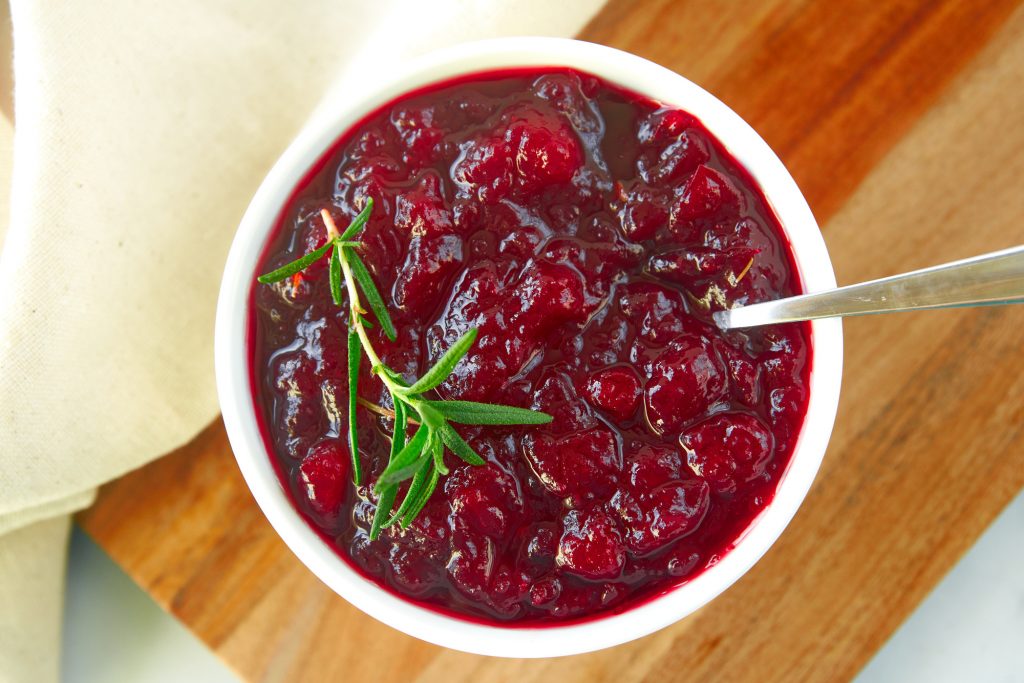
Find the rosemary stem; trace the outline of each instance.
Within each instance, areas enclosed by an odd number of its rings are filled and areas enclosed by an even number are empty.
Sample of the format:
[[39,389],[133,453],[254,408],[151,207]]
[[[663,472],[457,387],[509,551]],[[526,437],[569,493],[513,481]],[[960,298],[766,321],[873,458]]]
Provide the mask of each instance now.
[[[343,275],[350,299],[351,321],[360,339],[364,351],[371,363],[371,367],[384,366],[372,343],[364,326],[361,321],[359,314],[362,308],[357,289],[356,283],[347,259],[343,257],[340,259]],[[393,394],[397,393],[403,388],[385,373],[378,373],[378,376]]]
[[[357,400],[358,404],[375,414],[395,420],[395,411],[385,408],[362,397],[358,397]],[[419,421],[411,418],[407,418],[406,422],[415,425],[420,425]]]
[[[375,349],[361,320],[360,314],[365,313],[360,300],[354,275],[341,247],[341,243],[338,239],[341,235],[330,213],[325,209],[320,212],[327,231],[328,239],[336,242],[341,253],[340,263],[343,276],[350,301],[350,322],[360,339],[364,352],[370,361],[372,368],[383,367],[383,363]],[[381,372],[377,375],[397,399],[402,387],[385,373]],[[414,405],[409,400],[405,402]]]

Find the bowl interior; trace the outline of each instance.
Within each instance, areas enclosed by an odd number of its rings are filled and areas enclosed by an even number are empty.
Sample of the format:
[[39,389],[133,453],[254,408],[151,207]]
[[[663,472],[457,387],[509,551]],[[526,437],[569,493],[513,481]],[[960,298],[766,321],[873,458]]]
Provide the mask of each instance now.
[[780,481],[776,496],[721,561],[690,581],[623,612],[576,624],[513,628],[464,620],[429,610],[391,594],[347,566],[302,519],[280,484],[258,429],[248,375],[248,296],[258,259],[283,206],[306,172],[335,140],[370,111],[408,91],[457,76],[495,69],[537,66],[562,66],[584,71],[696,115],[758,182],[790,241],[804,291],[812,292],[835,287],[835,277],[820,231],[795,182],[769,147],[742,119],[707,92],[673,72],[631,54],[580,41],[544,38],[510,38],[466,44],[438,52],[415,61],[361,98],[326,101],[266,177],[243,218],[230,251],[218,303],[215,348],[218,393],[230,442],[248,486],[272,525],[302,562],[330,587],[362,611],[399,630],[435,644],[479,654],[520,657],[544,657],[586,652],[626,642],[671,624],[708,602],[743,575],[779,536],[803,500],[824,454],[837,408],[842,362],[842,334],[838,319],[812,322],[812,354],[808,411],[790,463]]

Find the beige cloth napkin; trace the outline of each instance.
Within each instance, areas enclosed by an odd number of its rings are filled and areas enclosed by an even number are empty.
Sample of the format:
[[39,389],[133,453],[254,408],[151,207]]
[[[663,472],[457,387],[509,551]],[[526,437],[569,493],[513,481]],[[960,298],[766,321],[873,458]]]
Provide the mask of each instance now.
[[68,514],[91,503],[96,486],[186,442],[217,414],[212,359],[214,306],[222,265],[237,222],[260,180],[327,90],[347,87],[414,53],[464,40],[514,34],[573,35],[602,1],[456,2],[320,0],[291,4],[265,0],[185,0],[157,4],[120,0],[51,3],[13,0],[16,123],[10,223],[0,256],[0,681],[43,681],[56,679]]

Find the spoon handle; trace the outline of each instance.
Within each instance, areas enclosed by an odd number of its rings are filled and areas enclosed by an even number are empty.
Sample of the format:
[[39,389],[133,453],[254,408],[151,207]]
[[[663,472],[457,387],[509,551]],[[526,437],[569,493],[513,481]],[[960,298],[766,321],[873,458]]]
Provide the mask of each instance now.
[[714,314],[715,322],[723,329],[737,328],[831,317],[938,308],[1024,303],[1024,245],[907,273],[817,293],[802,295],[725,310]]

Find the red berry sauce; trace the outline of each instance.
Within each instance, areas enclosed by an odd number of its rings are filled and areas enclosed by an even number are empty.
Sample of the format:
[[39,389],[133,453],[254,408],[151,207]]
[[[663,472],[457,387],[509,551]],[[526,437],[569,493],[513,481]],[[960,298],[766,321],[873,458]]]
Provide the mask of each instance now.
[[[686,581],[719,560],[772,499],[805,416],[810,355],[809,326],[796,324],[723,334],[710,323],[714,309],[800,293],[799,281],[781,228],[752,179],[694,117],[583,74],[558,68],[477,74],[408,94],[372,113],[339,140],[295,190],[258,268],[267,271],[325,243],[322,207],[343,227],[371,196],[376,204],[363,238],[368,266],[390,306],[400,337],[390,344],[376,328],[370,331],[385,362],[412,380],[470,327],[480,328],[478,342],[439,391],[442,398],[488,401],[544,410],[555,417],[550,426],[457,428],[489,463],[475,468],[447,455],[452,470],[408,531],[393,527],[372,542],[367,538],[376,501],[368,486],[353,486],[346,443],[345,310],[332,305],[325,260],[286,283],[255,287],[251,311],[253,388],[268,447],[284,485],[309,523],[358,571],[389,590],[448,614],[513,624],[560,622],[627,608]],[[391,421],[360,407],[360,457],[371,484],[387,462]],[[360,395],[388,408],[389,397],[363,361]]]

